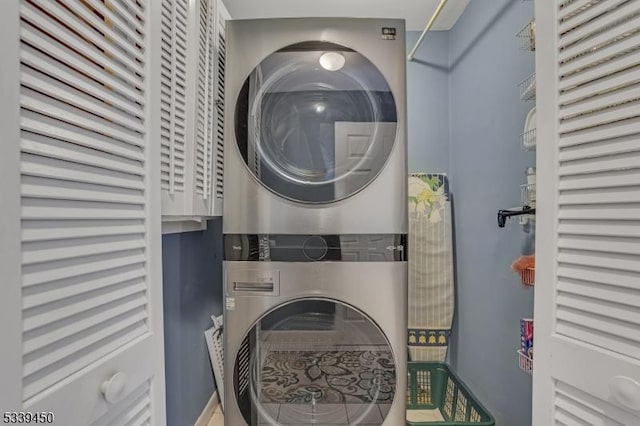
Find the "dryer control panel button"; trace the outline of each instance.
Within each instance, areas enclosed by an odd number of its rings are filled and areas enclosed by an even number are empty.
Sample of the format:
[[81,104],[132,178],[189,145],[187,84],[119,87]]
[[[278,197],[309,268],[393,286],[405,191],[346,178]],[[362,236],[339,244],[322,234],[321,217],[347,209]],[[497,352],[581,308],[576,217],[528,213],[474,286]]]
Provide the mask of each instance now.
[[307,237],[302,246],[303,253],[309,260],[316,261],[322,260],[326,255],[328,251],[328,245],[325,239],[322,236],[315,235]]

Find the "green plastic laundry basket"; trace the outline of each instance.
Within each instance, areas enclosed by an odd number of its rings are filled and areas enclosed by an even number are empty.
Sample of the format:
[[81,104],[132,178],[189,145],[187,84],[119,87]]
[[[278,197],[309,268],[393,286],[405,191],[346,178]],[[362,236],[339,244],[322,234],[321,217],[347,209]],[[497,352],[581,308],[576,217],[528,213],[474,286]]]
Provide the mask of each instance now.
[[408,362],[408,369],[407,410],[433,410],[438,409],[445,421],[421,421],[417,422],[407,421],[407,425],[414,426],[495,426],[495,421],[491,414],[487,411],[460,379],[455,375],[445,363],[433,362]]

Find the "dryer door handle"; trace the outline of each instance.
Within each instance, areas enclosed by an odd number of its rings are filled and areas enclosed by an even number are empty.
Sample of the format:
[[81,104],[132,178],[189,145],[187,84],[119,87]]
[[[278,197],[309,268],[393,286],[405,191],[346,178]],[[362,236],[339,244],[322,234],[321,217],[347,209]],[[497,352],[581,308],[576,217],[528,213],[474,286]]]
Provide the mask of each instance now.
[[240,282],[234,281],[234,292],[255,292],[272,293],[275,287],[273,282]]

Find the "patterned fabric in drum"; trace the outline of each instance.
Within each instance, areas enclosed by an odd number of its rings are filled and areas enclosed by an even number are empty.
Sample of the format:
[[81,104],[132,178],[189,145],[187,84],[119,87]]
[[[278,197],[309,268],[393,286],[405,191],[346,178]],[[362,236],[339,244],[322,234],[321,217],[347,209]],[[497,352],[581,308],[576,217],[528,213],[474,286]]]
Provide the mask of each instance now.
[[272,351],[267,354],[261,369],[261,403],[297,403],[301,404],[318,403],[390,403],[394,399],[396,379],[392,354],[387,350],[350,350],[346,351]]

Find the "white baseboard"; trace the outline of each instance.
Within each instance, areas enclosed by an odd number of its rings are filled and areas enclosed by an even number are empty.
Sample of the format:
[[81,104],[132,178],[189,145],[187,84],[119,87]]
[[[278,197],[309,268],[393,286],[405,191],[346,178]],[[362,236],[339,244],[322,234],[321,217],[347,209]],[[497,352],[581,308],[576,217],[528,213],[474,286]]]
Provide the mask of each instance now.
[[205,406],[201,414],[197,420],[194,426],[207,426],[209,423],[214,413],[218,407],[220,403],[217,391],[215,391]]

